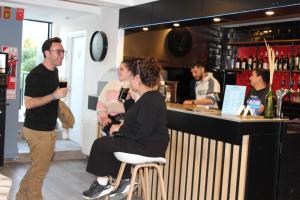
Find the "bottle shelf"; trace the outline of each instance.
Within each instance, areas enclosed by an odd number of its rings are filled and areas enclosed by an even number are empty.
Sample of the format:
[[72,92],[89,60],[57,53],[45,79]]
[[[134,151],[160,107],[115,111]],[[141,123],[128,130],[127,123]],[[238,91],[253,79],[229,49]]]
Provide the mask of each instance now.
[[[243,70],[245,69],[225,69],[225,71],[236,72],[244,72],[248,71],[249,72],[253,71],[253,69],[251,70],[247,69]],[[275,70],[275,74],[277,72],[288,72],[286,73],[290,72],[295,73],[300,73],[300,70]]]
[[[265,45],[265,41],[249,41],[247,42],[230,42],[226,43],[226,45],[239,46],[252,46],[261,45]],[[273,44],[287,44],[287,45],[298,43],[300,44],[300,39],[290,39],[286,40],[267,40],[267,43],[272,45]]]

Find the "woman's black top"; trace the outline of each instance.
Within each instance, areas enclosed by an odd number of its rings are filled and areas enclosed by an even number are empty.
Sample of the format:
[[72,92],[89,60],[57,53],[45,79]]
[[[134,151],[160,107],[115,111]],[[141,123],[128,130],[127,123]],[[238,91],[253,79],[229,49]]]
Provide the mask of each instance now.
[[142,95],[128,110],[125,115],[124,123],[119,130],[119,134],[127,138],[135,140],[138,142],[142,143],[150,141],[157,141],[165,143],[169,143],[169,138],[167,126],[167,111],[164,99],[162,95],[157,91],[149,91]]

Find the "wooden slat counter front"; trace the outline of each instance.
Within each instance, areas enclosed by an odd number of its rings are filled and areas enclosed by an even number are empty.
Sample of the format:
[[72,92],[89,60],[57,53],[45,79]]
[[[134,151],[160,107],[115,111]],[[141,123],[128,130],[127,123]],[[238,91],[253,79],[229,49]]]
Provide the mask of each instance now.
[[[168,125],[171,141],[166,153],[167,164],[163,168],[166,191],[168,200],[215,200],[219,199],[226,200],[273,200],[277,199],[278,187],[278,176],[279,166],[281,137],[286,131],[284,120],[278,119],[265,119],[262,117],[244,117],[222,115],[220,111],[203,109],[175,104],[168,104]],[[157,178],[155,173],[152,177],[151,199],[156,200],[161,199],[160,192],[157,188]]]

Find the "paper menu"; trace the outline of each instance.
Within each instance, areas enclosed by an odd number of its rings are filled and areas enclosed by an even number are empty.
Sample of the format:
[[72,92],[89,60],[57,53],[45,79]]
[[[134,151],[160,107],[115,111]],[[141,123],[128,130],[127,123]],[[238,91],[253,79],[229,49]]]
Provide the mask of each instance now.
[[222,109],[222,113],[225,114],[236,115],[236,114],[241,106],[244,105],[244,102],[246,90],[246,86],[230,85],[226,85]]

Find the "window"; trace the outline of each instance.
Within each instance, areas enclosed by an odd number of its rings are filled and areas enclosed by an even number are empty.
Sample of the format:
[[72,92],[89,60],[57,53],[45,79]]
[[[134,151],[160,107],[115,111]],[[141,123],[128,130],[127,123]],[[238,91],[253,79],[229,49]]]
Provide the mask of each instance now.
[[50,38],[51,34],[52,23],[50,22],[46,22],[30,20],[24,20],[23,23],[22,45],[22,49],[21,72],[21,89],[22,93],[21,98],[21,105],[23,105],[23,98],[22,100],[24,89],[26,76],[31,70],[33,68],[37,65],[43,61],[43,55],[41,49],[43,43],[46,39]]

